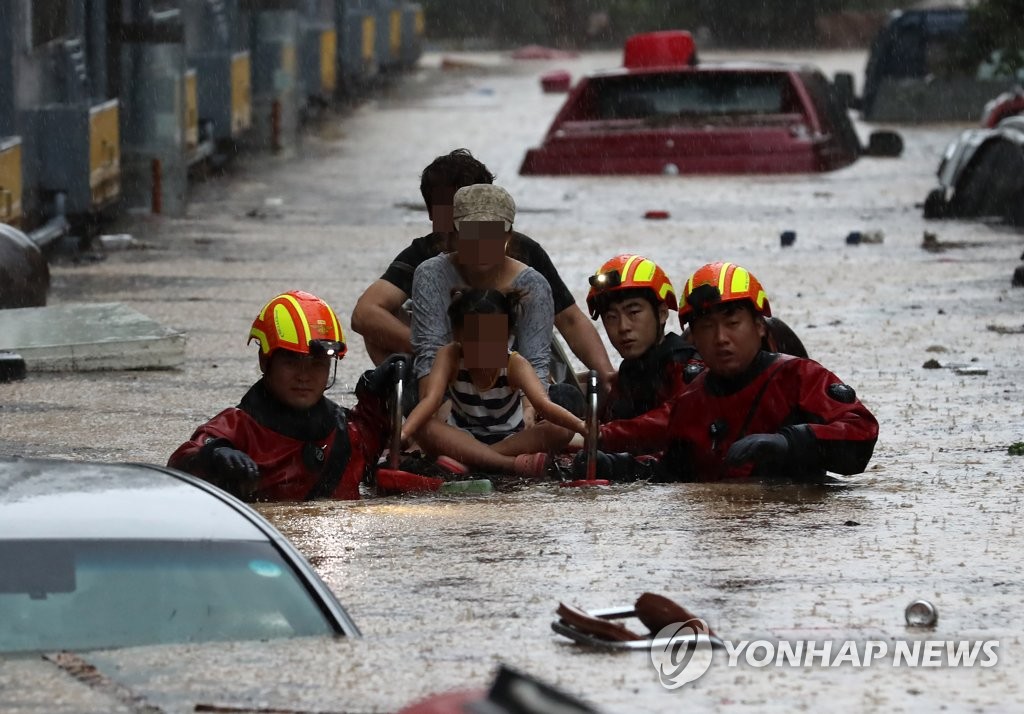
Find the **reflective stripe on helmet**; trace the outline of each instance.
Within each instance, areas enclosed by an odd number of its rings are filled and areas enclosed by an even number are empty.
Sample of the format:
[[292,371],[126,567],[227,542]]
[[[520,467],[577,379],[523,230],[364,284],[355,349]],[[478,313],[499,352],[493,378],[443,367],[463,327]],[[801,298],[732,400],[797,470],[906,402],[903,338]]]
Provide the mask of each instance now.
[[277,335],[282,342],[298,345],[308,345],[311,335],[308,322],[297,300],[292,295],[285,295],[281,298],[291,304],[287,306],[280,302],[273,307],[273,323],[277,331]]
[[340,347],[334,356],[339,359],[345,355],[344,333],[335,313],[324,301],[314,295],[301,291],[291,291],[277,296],[265,305],[253,322],[249,335],[250,342],[255,339],[259,342],[262,354],[267,355],[280,348],[305,354],[310,354],[311,343],[322,341],[339,343]]
[[710,308],[710,304],[694,305],[690,300],[706,301],[708,296],[700,295],[702,286],[710,286],[704,290],[717,290],[717,297],[714,302],[730,302],[747,299],[762,316],[771,317],[771,310],[767,296],[758,279],[743,267],[732,263],[724,262],[708,264],[700,268],[691,275],[686,282],[680,312],[680,321],[682,325],[692,317],[695,310],[700,311]]

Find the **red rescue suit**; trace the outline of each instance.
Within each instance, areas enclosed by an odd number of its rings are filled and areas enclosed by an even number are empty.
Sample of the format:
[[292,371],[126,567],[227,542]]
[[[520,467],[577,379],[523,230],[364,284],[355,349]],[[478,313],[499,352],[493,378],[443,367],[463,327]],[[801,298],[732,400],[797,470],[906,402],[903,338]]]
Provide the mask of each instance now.
[[[878,423],[848,385],[815,361],[761,351],[748,372],[738,378],[726,380],[704,371],[699,375],[672,401],[635,419],[613,422],[601,427],[600,449],[606,452],[627,451],[633,454],[665,453],[656,460],[624,460],[616,454],[613,479],[648,478],[660,481],[713,481],[751,478],[818,479],[827,471],[843,474],[860,473],[866,468],[878,436]],[[782,433],[788,445],[787,458],[781,463],[728,465],[725,458],[731,445],[747,435]]]
[[[259,481],[252,498],[259,501],[297,501],[324,498],[350,500],[359,499],[359,484],[368,470],[374,468],[382,450],[387,421],[384,402],[368,391],[357,388],[359,402],[354,409],[346,409],[325,398],[308,411],[297,412],[281,404],[268,393],[260,380],[252,387],[237,407],[226,409],[196,430],[189,441],[181,445],[170,457],[168,466],[186,471],[221,486],[223,479],[210,468],[209,453],[219,446],[230,446],[248,454],[259,466]],[[222,484],[229,491],[232,484]]]

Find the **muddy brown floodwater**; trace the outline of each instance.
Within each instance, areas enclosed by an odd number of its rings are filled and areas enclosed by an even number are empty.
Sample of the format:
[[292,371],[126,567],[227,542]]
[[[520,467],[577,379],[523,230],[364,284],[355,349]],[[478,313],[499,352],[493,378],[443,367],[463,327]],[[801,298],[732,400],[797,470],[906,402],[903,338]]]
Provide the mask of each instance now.
[[[1024,440],[1021,382],[1024,377],[1024,291],[1009,284],[1023,242],[1020,232],[978,223],[924,221],[918,206],[932,186],[939,156],[961,126],[899,127],[907,147],[900,160],[866,159],[833,174],[765,177],[518,177],[524,150],[538,144],[563,97],[539,92],[540,72],[615,65],[619,57],[608,54],[557,62],[511,62],[495,55],[469,57],[479,68],[445,72],[431,55],[422,70],[346,117],[330,118],[305,141],[297,156],[242,160],[230,178],[195,185],[186,218],[126,221],[145,249],[111,254],[102,262],[54,267],[51,303],[118,300],[189,334],[187,364],[176,371],[44,375],[2,387],[0,450],[6,453],[162,462],[196,425],[238,399],[257,374],[256,358],[244,343],[254,312],[275,293],[300,287],[321,295],[337,309],[346,327],[356,298],[409,240],[430,230],[418,194],[419,171],[436,156],[463,145],[484,160],[521,206],[516,227],[544,244],[581,303],[588,274],[614,253],[640,252],[658,261],[678,285],[700,264],[721,259],[743,263],[764,283],[774,310],[796,330],[812,355],[850,383],[879,419],[881,434],[870,469],[855,488],[819,488],[701,485],[630,485],[590,491],[543,486],[483,497],[383,499],[358,502],[266,505],[259,508],[306,554],[357,620],[366,638],[344,649],[360,666],[337,676],[339,689],[363,692],[358,711],[389,711],[422,694],[457,685],[482,686],[501,660],[584,697],[604,711],[1020,711],[1024,706],[1021,503],[1024,458],[1007,454],[1007,445]],[[644,590],[679,599],[729,641],[788,640],[886,642],[891,654],[865,667],[732,666],[720,651],[703,677],[674,692],[662,687],[647,654],[590,652],[562,642],[548,627],[559,599],[590,608],[631,603]],[[891,651],[901,639],[999,641],[995,667],[893,667]],[[369,363],[357,336],[353,335],[332,396],[350,405],[352,384]],[[940,617],[932,632],[907,629],[903,609],[918,597],[934,602]],[[800,54],[794,58],[863,75],[864,53]],[[235,692],[258,691],[269,676],[237,664],[224,670]],[[280,680],[297,681],[312,649],[283,651],[275,669]],[[884,232],[883,242],[848,246],[844,238],[852,230]],[[937,252],[921,249],[925,230],[959,247]],[[258,701],[302,709],[299,687],[287,697],[268,695]],[[975,367],[975,375],[922,367],[929,360]],[[643,221],[647,210],[668,210],[668,221]],[[797,231],[794,247],[780,248],[782,230]]]

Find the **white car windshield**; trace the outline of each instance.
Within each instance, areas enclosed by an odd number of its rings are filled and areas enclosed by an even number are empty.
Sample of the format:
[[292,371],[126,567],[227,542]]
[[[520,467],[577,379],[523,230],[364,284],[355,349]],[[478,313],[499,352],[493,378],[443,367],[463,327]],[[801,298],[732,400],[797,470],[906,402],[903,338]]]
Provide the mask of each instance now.
[[330,624],[293,569],[269,543],[245,542],[112,540],[90,541],[50,540],[7,540],[0,544],[0,652],[98,649],[157,644],[260,639],[334,634]]

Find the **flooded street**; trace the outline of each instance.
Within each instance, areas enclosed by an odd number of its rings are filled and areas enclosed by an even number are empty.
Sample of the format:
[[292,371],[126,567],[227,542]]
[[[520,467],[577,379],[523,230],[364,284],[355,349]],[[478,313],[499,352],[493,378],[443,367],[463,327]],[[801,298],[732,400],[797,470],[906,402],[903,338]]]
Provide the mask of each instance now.
[[[244,158],[229,177],[195,185],[185,219],[138,217],[117,229],[132,232],[142,249],[109,253],[104,261],[55,264],[50,303],[121,301],[188,336],[186,365],[177,371],[39,374],[0,387],[0,453],[162,463],[196,426],[238,399],[258,376],[254,349],[244,347],[250,323],[263,302],[285,290],[308,289],[334,305],[347,331],[356,298],[410,239],[430,231],[418,188],[420,170],[438,155],[464,145],[489,166],[520,206],[516,227],[544,245],[581,305],[589,276],[605,259],[624,251],[646,254],[665,268],[677,287],[698,266],[718,259],[738,262],[759,276],[775,313],[795,329],[811,355],[847,381],[878,418],[881,434],[869,469],[855,487],[816,488],[702,485],[628,485],[590,491],[543,486],[495,495],[264,505],[259,508],[307,556],[362,628],[363,641],[282,646],[272,673],[228,647],[209,656],[210,681],[195,684],[215,702],[237,697],[261,706],[310,711],[392,711],[418,697],[450,687],[484,687],[502,661],[576,694],[605,712],[747,711],[1020,711],[1024,706],[1021,501],[1024,457],[1007,455],[1008,445],[1024,440],[1024,291],[1009,285],[1024,239],[1011,229],[977,223],[924,221],[918,205],[934,185],[939,156],[961,126],[898,127],[907,146],[901,159],[865,159],[829,174],[751,177],[520,177],[517,169],[527,148],[538,145],[565,95],[541,95],[538,74],[556,68],[579,72],[619,64],[618,53],[552,62],[512,62],[497,55],[464,56],[478,67],[442,72],[438,55],[425,57],[423,69],[344,118],[332,118],[308,135],[295,157]],[[629,605],[644,591],[662,593],[684,604],[727,640],[886,641],[910,639],[999,641],[994,668],[893,667],[890,658],[865,667],[730,666],[719,651],[706,675],[674,692],[663,688],[646,652],[601,653],[572,646],[549,630],[559,600],[590,608]],[[349,350],[329,397],[351,406],[354,381],[370,364],[359,337],[348,331]],[[861,79],[866,56],[857,52],[797,56],[832,73],[843,68]],[[907,629],[903,609],[918,597],[933,601],[940,617],[934,631]],[[120,664],[128,679],[169,660],[155,651]],[[846,245],[853,230],[883,232],[881,243]],[[934,232],[944,251],[922,250],[923,232]],[[922,368],[929,359],[983,373]],[[793,248],[779,247],[784,229],[798,234]],[[669,211],[669,220],[644,221],[647,210]],[[857,125],[862,140],[876,127]]]

